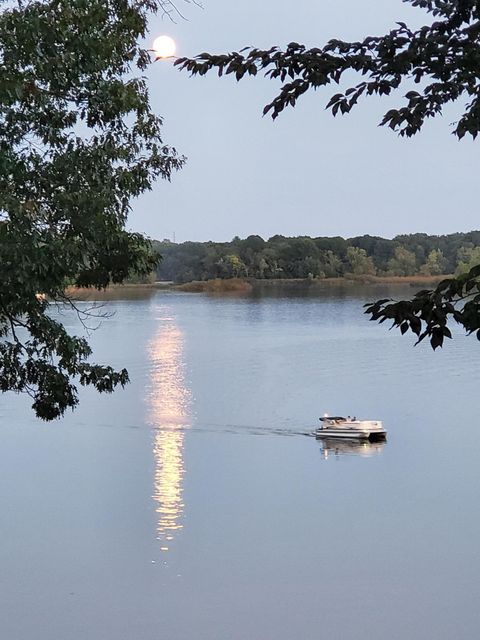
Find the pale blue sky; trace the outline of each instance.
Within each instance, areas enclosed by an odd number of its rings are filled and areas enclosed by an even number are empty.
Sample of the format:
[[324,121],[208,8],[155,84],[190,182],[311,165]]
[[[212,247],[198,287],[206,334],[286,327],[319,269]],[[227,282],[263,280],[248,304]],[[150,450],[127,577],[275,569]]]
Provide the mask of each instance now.
[[[368,99],[348,116],[334,118],[323,109],[335,87],[307,95],[294,109],[283,113],[275,122],[261,115],[263,106],[274,96],[278,85],[261,77],[236,83],[232,78],[218,79],[215,75],[193,79],[173,68],[169,61],[154,64],[149,73],[153,108],[164,117],[164,140],[189,158],[186,167],[175,175],[171,184],[159,180],[153,191],[136,201],[129,225],[157,239],[176,236],[177,243],[187,240],[229,240],[236,235],[339,235],[347,237],[366,233],[388,237],[410,232],[447,233],[479,228],[477,197],[479,142],[457,141],[451,134],[450,122],[455,119],[456,109],[432,122],[415,139],[405,140],[377,125],[392,100]],[[204,0],[204,9],[178,1],[189,21],[178,20],[176,25],[158,17],[151,23],[152,38],[165,33],[176,38],[179,55],[192,56],[203,51],[222,53],[250,45],[261,47],[297,41],[311,46],[320,45],[330,38],[358,39],[370,34],[382,34],[401,19],[414,26],[427,19],[423,12],[397,0],[298,0],[294,3],[271,0],[262,1]],[[400,95],[392,102],[399,105]]]

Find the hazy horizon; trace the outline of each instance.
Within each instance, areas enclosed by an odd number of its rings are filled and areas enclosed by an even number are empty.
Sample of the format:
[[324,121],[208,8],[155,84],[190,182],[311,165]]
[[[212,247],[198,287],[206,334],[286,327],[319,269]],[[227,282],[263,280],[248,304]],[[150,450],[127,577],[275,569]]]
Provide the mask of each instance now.
[[445,234],[426,233],[422,231],[413,231],[405,233],[400,233],[390,237],[371,234],[358,234],[350,236],[331,235],[317,236],[311,236],[307,234],[303,234],[287,235],[279,233],[274,233],[269,236],[261,236],[260,234],[250,233],[242,236],[233,236],[232,238],[215,240],[211,239],[199,240],[186,239],[180,240],[177,238],[173,239],[168,237],[158,238],[151,237],[151,240],[162,242],[167,241],[177,244],[180,244],[186,242],[193,242],[206,243],[210,242],[219,243],[230,243],[237,237],[242,241],[251,236],[258,236],[266,241],[275,236],[283,236],[286,238],[303,237],[316,238],[316,237],[329,238],[340,237],[347,241],[354,238],[366,236],[377,237],[387,240],[393,240],[397,237],[405,235],[417,235],[424,234],[430,237],[439,237],[449,235],[475,233],[480,232],[480,228],[478,229],[470,229],[463,231],[455,231]]

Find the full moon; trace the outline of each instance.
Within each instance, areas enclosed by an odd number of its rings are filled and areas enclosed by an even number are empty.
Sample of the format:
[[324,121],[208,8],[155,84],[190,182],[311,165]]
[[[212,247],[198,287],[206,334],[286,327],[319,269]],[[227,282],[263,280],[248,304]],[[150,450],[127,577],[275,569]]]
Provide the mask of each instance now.
[[174,57],[176,50],[176,43],[171,37],[166,35],[163,35],[156,38],[153,43],[153,49],[159,58],[165,58]]

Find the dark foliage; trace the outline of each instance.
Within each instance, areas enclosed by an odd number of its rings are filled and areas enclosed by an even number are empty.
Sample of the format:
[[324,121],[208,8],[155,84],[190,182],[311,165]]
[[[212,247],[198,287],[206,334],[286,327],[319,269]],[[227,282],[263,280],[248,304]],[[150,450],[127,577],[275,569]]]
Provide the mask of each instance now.
[[48,311],[53,303],[74,305],[64,294],[65,284],[99,288],[124,281],[130,275],[142,277],[155,268],[158,259],[149,242],[141,236],[124,230],[131,199],[149,189],[156,177],[168,178],[184,161],[161,140],[161,119],[151,111],[146,83],[141,74],[149,63],[149,54],[137,44],[146,35],[148,14],[162,4],[151,0],[40,0],[32,2],[6,2],[0,14],[0,257],[0,390],[30,393],[36,415],[45,420],[56,418],[78,402],[76,383],[94,386],[99,392],[108,392],[128,381],[127,371],[90,363],[91,350],[85,339],[72,336]]
[[377,37],[370,36],[356,42],[347,42],[337,39],[330,40],[322,47],[309,48],[292,41],[284,51],[275,46],[265,50],[248,47],[241,51],[223,55],[201,54],[194,59],[180,58],[175,64],[193,74],[203,75],[214,68],[219,75],[232,74],[238,79],[263,71],[268,78],[281,81],[280,93],[264,109],[264,114],[271,112],[274,119],[288,106],[294,106],[299,98],[308,91],[332,84],[340,84],[347,72],[355,72],[364,77],[362,81],[331,97],[326,106],[335,115],[348,113],[357,103],[360,98],[371,95],[389,95],[406,83],[414,82],[419,90],[410,90],[405,95],[406,101],[403,106],[388,111],[381,122],[403,135],[412,136],[420,130],[426,119],[440,114],[445,104],[462,98],[468,100],[465,111],[455,126],[454,134],[461,138],[467,133],[476,138],[480,128],[480,87],[478,83],[480,72],[480,6],[476,0],[404,0],[431,13],[435,18],[434,22],[414,31],[401,21],[388,34]]
[[476,333],[477,337],[480,341],[480,319],[479,315],[480,295],[480,264],[459,277],[446,279],[440,282],[434,290],[425,290],[418,292],[412,300],[396,302],[385,299],[366,305],[366,313],[371,314],[371,320],[382,322],[390,320],[393,326],[400,328],[402,335],[411,330],[418,338],[417,344],[427,337],[433,349],[443,346],[444,338],[452,338],[452,334],[448,326],[448,320],[452,319],[466,330],[468,334]]

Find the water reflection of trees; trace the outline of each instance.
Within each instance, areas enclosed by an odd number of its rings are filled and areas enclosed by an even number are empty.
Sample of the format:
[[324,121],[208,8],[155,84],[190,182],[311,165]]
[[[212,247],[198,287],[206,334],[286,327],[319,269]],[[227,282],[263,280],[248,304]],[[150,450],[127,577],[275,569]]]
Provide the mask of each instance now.
[[150,411],[150,422],[155,429],[154,434],[153,450],[155,462],[154,489],[153,498],[156,503],[157,521],[157,534],[160,541],[162,550],[167,551],[176,533],[183,528],[182,520],[184,508],[183,495],[184,464],[183,453],[185,428],[190,426],[190,393],[186,386],[183,360],[184,346],[183,334],[173,320],[166,319],[149,345],[151,364],[151,376],[148,400]]

